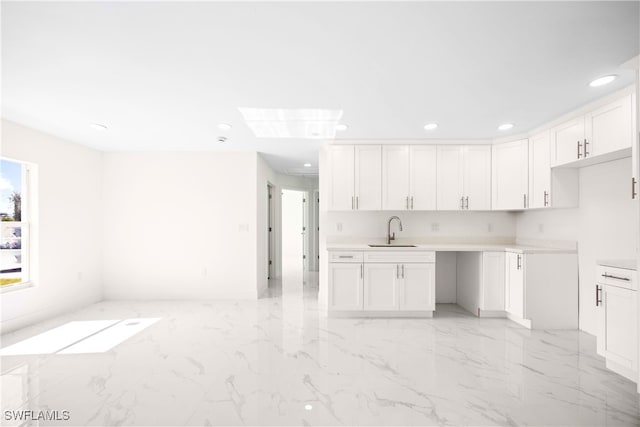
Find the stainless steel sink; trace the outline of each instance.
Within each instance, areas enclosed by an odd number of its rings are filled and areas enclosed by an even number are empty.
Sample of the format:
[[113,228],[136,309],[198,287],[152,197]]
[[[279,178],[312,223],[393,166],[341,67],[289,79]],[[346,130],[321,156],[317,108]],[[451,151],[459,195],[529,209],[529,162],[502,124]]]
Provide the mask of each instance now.
[[369,247],[375,247],[388,248],[397,247],[401,248],[412,247],[416,247],[416,245],[404,244],[368,244]]

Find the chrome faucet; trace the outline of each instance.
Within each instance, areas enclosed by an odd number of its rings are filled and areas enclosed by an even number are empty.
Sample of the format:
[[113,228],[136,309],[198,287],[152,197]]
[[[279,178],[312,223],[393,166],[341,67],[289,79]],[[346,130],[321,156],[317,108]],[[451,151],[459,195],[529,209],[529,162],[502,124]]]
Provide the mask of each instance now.
[[399,217],[397,216],[393,216],[389,219],[388,223],[388,227],[387,244],[389,244],[390,245],[392,240],[395,240],[395,231],[392,235],[391,231],[390,226],[391,228],[391,222],[395,219],[397,219],[399,224],[399,231],[403,231],[402,223]]

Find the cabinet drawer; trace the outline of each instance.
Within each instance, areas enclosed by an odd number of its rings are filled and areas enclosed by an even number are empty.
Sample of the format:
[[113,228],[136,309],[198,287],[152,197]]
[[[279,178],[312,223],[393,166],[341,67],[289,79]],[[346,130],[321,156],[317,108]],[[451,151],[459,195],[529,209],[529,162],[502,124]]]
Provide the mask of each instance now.
[[377,251],[365,252],[364,257],[364,261],[370,263],[435,263],[435,252],[431,251],[397,251]]
[[633,270],[607,266],[597,265],[596,270],[596,282],[599,284],[609,285],[634,290],[638,290],[637,281],[637,271]]
[[329,251],[329,262],[334,263],[363,263],[363,252],[353,251]]

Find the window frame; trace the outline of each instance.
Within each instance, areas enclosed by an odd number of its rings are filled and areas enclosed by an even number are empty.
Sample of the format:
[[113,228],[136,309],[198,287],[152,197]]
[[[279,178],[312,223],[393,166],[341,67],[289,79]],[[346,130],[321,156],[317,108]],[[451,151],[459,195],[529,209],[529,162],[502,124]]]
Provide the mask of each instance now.
[[0,294],[21,290],[34,286],[32,271],[32,252],[33,248],[31,228],[33,220],[32,216],[32,196],[33,192],[32,183],[32,171],[33,165],[27,162],[7,157],[1,156],[1,160],[17,163],[21,165],[21,177],[22,181],[21,190],[21,221],[12,221],[2,222],[3,224],[14,225],[19,225],[21,228],[21,234],[20,238],[21,244],[21,271],[22,281],[17,283],[0,286]]

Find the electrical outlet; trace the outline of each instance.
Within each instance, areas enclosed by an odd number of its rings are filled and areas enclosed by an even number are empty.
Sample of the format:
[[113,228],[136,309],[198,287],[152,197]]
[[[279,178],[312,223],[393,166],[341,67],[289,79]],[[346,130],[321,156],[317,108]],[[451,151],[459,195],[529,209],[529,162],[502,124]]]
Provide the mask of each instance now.
[[202,268],[202,276],[205,277],[207,276],[207,268]]
[[248,232],[249,230],[249,224],[245,223],[243,223],[239,225],[239,231],[244,232]]
[[493,225],[490,223],[488,223],[487,226],[487,232],[491,233],[492,231],[493,233]]
[[539,225],[538,223],[538,232],[542,234],[543,232],[544,234],[544,224],[540,223]]
[[336,229],[338,232],[342,232],[342,223],[338,222],[337,224],[336,222]]
[[440,231],[440,227],[439,223],[432,223],[431,226],[431,231],[436,232]]

